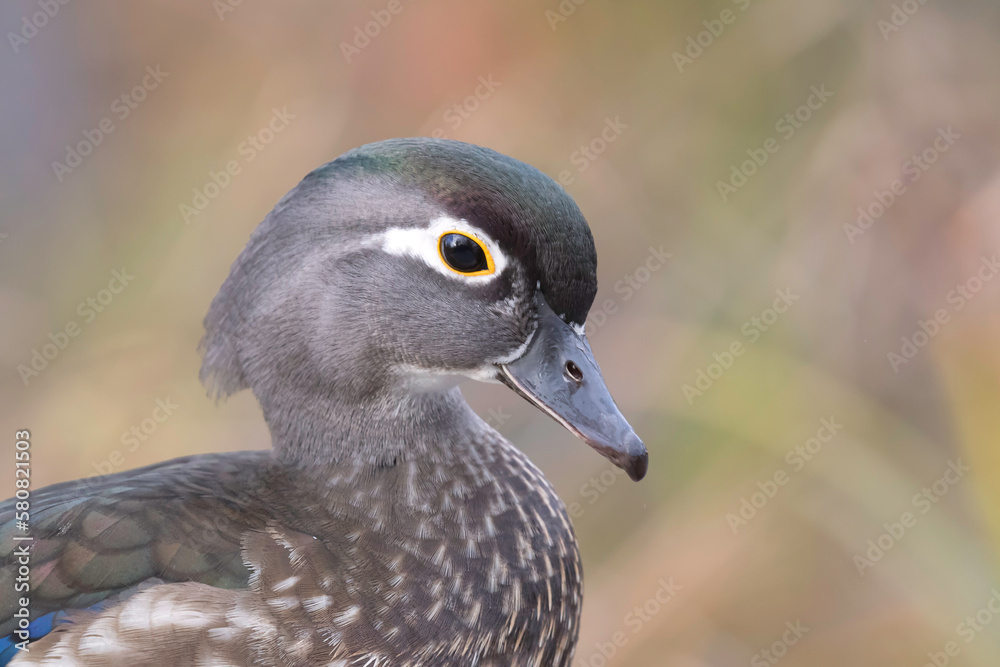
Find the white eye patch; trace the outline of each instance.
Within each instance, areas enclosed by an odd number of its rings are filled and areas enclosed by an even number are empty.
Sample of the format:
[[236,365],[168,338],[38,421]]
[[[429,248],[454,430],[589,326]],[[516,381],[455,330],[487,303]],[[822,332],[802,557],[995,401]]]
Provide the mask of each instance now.
[[[496,242],[480,230],[472,226],[467,221],[444,216],[431,220],[426,228],[390,228],[377,237],[382,250],[392,255],[413,257],[422,261],[433,269],[444,275],[473,284],[485,284],[495,279],[507,265],[507,260]],[[492,273],[479,275],[465,275],[456,271],[445,264],[440,251],[441,236],[449,232],[456,232],[473,238],[485,247],[491,260]]]

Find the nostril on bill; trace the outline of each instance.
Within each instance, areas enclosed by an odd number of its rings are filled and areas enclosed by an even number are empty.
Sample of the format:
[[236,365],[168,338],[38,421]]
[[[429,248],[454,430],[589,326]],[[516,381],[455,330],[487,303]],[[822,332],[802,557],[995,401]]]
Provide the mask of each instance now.
[[568,378],[579,384],[583,382],[583,371],[571,360],[566,362],[565,367],[565,373]]

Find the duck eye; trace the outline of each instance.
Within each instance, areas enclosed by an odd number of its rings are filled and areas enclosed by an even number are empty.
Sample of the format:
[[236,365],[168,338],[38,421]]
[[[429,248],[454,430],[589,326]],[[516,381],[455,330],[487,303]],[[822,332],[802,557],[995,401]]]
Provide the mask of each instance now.
[[488,249],[478,240],[461,232],[453,231],[442,234],[439,244],[439,251],[442,259],[447,266],[453,270],[464,275],[488,275],[494,272],[494,265]]

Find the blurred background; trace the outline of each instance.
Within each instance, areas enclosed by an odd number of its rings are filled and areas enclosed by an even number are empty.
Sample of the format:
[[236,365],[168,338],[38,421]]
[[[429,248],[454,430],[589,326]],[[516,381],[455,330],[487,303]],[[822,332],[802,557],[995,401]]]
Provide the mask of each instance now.
[[[638,485],[503,387],[467,386],[475,408],[543,468],[574,515],[586,571],[585,609],[576,666],[1000,665],[998,550],[1000,528],[1000,263],[1000,7],[990,0],[870,2],[858,0],[583,1],[377,0],[341,3],[158,0],[139,4],[8,2],[1,8],[0,207],[0,451],[13,462],[14,429],[32,429],[33,486],[133,468],[181,455],[269,446],[257,404],[247,392],[215,406],[197,381],[202,316],[250,233],[274,204],[310,170],[357,145],[394,136],[442,136],[482,144],[530,163],[561,181],[589,219],[598,246],[600,290],[587,329],[614,395],[650,448],[650,474]],[[159,402],[172,407],[162,424],[152,418]]]

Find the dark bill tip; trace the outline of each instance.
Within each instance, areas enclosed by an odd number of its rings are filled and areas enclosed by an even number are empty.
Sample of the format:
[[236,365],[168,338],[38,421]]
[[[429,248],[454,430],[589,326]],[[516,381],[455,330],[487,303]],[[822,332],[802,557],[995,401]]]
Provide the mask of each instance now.
[[625,469],[632,480],[637,482],[644,478],[648,469],[648,452],[645,452],[637,457],[633,458],[631,466]]
[[639,481],[644,478],[648,469],[648,452],[643,443],[634,432],[617,446],[608,446],[605,442],[591,440],[584,434],[577,432],[578,436],[617,466],[626,472],[633,481]]

